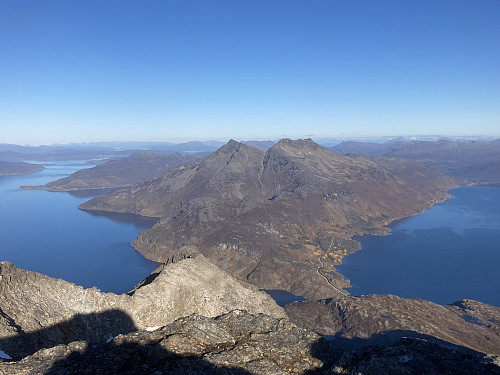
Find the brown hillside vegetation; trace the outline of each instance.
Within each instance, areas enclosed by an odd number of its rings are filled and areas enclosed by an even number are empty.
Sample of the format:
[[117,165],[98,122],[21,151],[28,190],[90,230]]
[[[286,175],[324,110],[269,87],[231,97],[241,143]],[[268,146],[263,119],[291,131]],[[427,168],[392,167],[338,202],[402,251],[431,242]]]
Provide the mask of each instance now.
[[81,205],[81,209],[133,213],[161,218],[160,222],[151,229],[141,232],[133,244],[146,257],[163,262],[177,249],[186,245],[194,245],[213,262],[236,277],[268,289],[285,289],[310,298],[322,298],[336,294],[336,290],[325,279],[340,288],[348,283],[335,272],[334,266],[348,253],[356,250],[356,244],[349,240],[353,235],[367,233],[385,233],[387,224],[395,219],[413,215],[448,197],[447,190],[455,186],[452,180],[437,170],[409,161],[384,158],[371,160],[338,155],[326,150],[311,140],[295,140],[284,139],[264,152],[232,140],[215,152],[193,163],[172,168],[159,178],[144,182],[106,197],[97,197]]

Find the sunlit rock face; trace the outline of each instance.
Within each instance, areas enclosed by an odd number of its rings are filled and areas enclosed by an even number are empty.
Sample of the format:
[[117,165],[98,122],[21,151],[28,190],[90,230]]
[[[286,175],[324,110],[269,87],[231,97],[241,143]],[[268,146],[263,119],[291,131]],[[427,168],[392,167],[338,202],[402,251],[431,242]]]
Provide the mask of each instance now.
[[37,273],[17,268],[10,262],[0,262],[0,349],[15,357],[22,357],[42,347],[66,344],[72,341],[83,340],[91,342],[106,341],[110,336],[150,327],[163,326],[181,317],[195,313],[210,317],[217,316],[235,309],[243,309],[252,313],[264,313],[277,317],[284,317],[286,313],[264,292],[258,291],[254,286],[236,280],[212,264],[194,249],[183,249],[167,264],[160,267],[143,282],[128,294],[118,295],[111,293],[103,293],[95,288],[86,289],[60,279],[56,279]]

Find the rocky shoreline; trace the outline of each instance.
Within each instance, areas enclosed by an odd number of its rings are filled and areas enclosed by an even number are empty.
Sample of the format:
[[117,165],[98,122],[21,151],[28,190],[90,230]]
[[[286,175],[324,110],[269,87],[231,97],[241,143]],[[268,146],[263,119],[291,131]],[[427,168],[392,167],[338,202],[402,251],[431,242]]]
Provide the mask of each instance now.
[[[362,250],[362,242],[352,238],[366,235],[377,236],[384,236],[389,235],[391,231],[391,227],[397,225],[398,221],[410,218],[421,214],[431,209],[436,205],[454,197],[447,192],[448,196],[434,202],[431,202],[429,206],[421,211],[408,216],[406,216],[395,218],[383,224],[383,226],[377,231],[369,231],[365,233],[354,235],[347,239],[354,242],[348,251],[346,251],[336,254],[336,262],[332,262],[333,269],[329,274],[338,274],[339,277],[328,279],[328,282],[332,284],[334,288],[338,288],[342,291],[340,294],[347,293],[349,296],[350,280],[345,278],[342,274],[337,271],[336,267],[341,265],[343,258],[358,251]],[[326,278],[329,276],[322,275]]]

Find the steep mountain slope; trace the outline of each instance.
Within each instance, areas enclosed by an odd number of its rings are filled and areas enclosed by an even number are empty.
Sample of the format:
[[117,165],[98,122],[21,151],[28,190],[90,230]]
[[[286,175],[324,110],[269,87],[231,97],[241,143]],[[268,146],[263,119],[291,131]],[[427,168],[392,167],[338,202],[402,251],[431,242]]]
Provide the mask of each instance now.
[[185,162],[191,162],[197,159],[195,157],[178,153],[168,154],[159,154],[142,151],[136,152],[127,157],[109,161],[88,169],[83,169],[76,172],[67,177],[48,183],[41,188],[51,191],[70,191],[129,187],[139,182],[152,178],[161,176],[167,169]]
[[20,269],[8,262],[0,262],[0,349],[12,356],[22,357],[48,345],[67,344],[72,341],[81,340],[92,342],[103,342],[111,335],[168,324],[178,318],[194,313],[206,316],[217,316],[235,309],[242,309],[255,313],[266,313],[276,317],[285,317],[284,311],[274,302],[270,296],[249,284],[238,281],[212,264],[202,255],[192,248],[185,248],[172,256],[167,264],[160,267],[128,294],[117,295],[112,293],[103,293],[95,288],[86,289],[60,279],[54,279],[38,273]]
[[23,162],[12,162],[0,161],[0,176],[2,176],[28,174],[34,173],[46,169],[42,165]]
[[133,245],[148,258],[161,261],[181,246],[192,244],[216,264],[232,273],[236,277],[268,289],[285,289],[310,298],[336,295],[336,288],[346,284],[332,268],[346,252],[356,249],[348,240],[352,235],[370,232],[385,232],[384,226],[392,220],[415,214],[448,197],[446,190],[454,186],[451,180],[437,171],[412,162],[383,159],[379,163],[362,158],[346,157],[329,152],[310,140],[291,140],[285,139],[274,145],[266,153],[232,140],[212,154],[191,164],[185,164],[171,169],[160,178],[144,182],[106,197],[97,197],[81,205],[81,209],[136,213],[141,215],[160,217],[160,222],[151,229],[141,233]]

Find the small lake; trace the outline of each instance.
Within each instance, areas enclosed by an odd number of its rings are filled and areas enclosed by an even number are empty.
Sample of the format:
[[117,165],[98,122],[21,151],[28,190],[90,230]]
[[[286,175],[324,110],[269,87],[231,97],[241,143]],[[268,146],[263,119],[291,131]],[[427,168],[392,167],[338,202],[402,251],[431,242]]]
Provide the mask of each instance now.
[[336,269],[350,280],[352,287],[347,290],[353,295],[370,294],[394,294],[402,297],[427,299],[442,304],[446,304],[466,298],[500,306],[500,187],[461,187],[450,191],[454,198],[440,203],[424,213],[393,223],[390,234],[386,236],[362,236],[354,238],[362,243],[362,249],[343,259],[343,264]]
[[91,166],[85,165],[83,161],[70,161],[48,166],[46,170],[31,175],[8,176],[0,177],[0,231],[1,235],[0,260],[8,260],[18,267],[42,273],[52,277],[61,278],[86,287],[95,286],[106,292],[123,293],[131,289],[157,267],[156,263],[146,259],[131,246],[130,242],[138,235],[139,231],[151,227],[155,221],[135,215],[99,215],[79,210],[77,206],[99,193],[94,191],[76,194],[61,192],[49,192],[42,190],[23,190],[18,187],[22,185],[41,185],[66,176],[80,169]]

